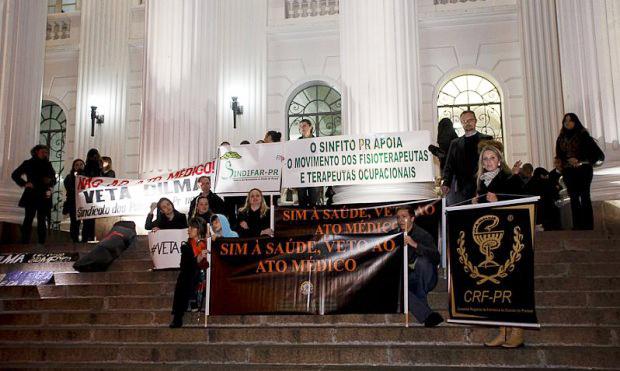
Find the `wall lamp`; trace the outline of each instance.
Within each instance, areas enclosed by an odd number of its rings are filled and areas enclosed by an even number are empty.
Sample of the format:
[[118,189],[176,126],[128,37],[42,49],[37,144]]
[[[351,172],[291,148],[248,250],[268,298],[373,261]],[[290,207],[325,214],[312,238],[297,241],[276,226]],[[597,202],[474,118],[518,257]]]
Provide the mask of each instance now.
[[99,124],[103,124],[104,122],[104,115],[102,114],[98,114],[97,111],[97,106],[91,106],[91,137],[94,137],[95,123]]
[[238,97],[233,96],[232,98],[231,96],[231,109],[233,112],[233,121],[234,129],[236,129],[236,119],[237,115],[239,115],[243,114],[243,106],[241,106],[238,102]]

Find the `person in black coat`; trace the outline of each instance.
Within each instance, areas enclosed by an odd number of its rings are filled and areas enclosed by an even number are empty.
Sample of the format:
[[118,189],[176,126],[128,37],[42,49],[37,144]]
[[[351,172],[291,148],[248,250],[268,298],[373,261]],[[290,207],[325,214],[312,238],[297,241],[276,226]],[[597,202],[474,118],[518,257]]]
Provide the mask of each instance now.
[[[196,286],[200,282],[201,278],[200,270],[209,269],[207,244],[205,240],[209,235],[207,224],[202,218],[191,218],[189,222],[187,242],[183,242],[181,246],[181,252],[180,269],[174,292],[172,310],[173,319],[169,326],[171,328],[177,328],[182,327],[184,314],[192,297],[196,297]],[[197,303],[198,308],[201,303]]]
[[428,293],[434,289],[438,281],[437,267],[440,261],[440,255],[434,239],[429,233],[419,226],[414,223],[415,219],[415,213],[410,208],[402,207],[397,209],[396,213],[398,228],[397,232],[407,232],[407,236],[403,237],[408,249],[408,265],[410,271],[408,275],[408,285],[409,291],[408,296],[409,310],[421,324],[422,323],[427,327],[434,327],[443,322],[442,316],[437,312],[432,310],[429,305],[427,299]]
[[208,222],[211,218],[213,214],[210,208],[209,200],[207,196],[198,196],[196,201],[196,205],[191,214],[189,214],[189,218],[201,218]]
[[593,213],[590,195],[590,188],[593,176],[593,165],[604,160],[604,154],[574,113],[567,113],[563,119],[563,126],[556,142],[556,156],[562,163],[563,177],[571,202],[571,210],[574,230],[593,230]]
[[[22,237],[22,243],[29,243],[34,217],[37,216],[37,222],[38,244],[44,244],[46,239],[46,226],[47,220],[50,216],[52,205],[52,189],[56,183],[56,175],[52,165],[49,159],[49,148],[44,145],[37,145],[31,149],[31,158],[23,162],[18,168],[14,170],[11,176],[17,185],[25,188],[18,205],[25,208],[25,215],[21,229]],[[22,179],[25,174],[26,180]]]
[[[99,177],[103,176],[102,162],[101,157],[97,149],[92,148],[88,151],[83,175],[87,177]],[[82,242],[87,242],[95,240],[95,219],[87,219],[83,221],[82,238]]]
[[554,187],[549,178],[549,173],[546,169],[539,167],[534,170],[531,179],[524,185],[524,193],[530,195],[539,196],[540,198],[536,205],[536,225],[542,224],[545,231],[560,229],[560,216],[559,209],[555,206],[556,194]]
[[[298,197],[298,205],[303,208],[312,208],[318,204],[322,194],[323,187],[305,187],[301,188],[296,189]],[[299,132],[303,136],[299,139],[314,138],[314,130],[311,122],[307,119],[302,119],[299,123]]]
[[105,157],[101,157],[102,165],[102,175],[100,176],[111,178],[116,178],[116,176],[115,172],[112,167],[112,160],[110,157],[104,156]]
[[66,192],[66,199],[63,206],[63,214],[69,214],[70,218],[70,235],[73,242],[78,243],[79,241],[79,232],[81,221],[77,219],[76,212],[75,184],[77,176],[84,174],[83,173],[85,164],[83,160],[79,159],[75,159],[72,164],[71,172],[66,176],[63,182]]
[[223,199],[216,194],[211,191],[211,180],[209,176],[205,175],[199,177],[198,182],[201,188],[201,193],[196,196],[190,203],[189,211],[188,215],[191,216],[193,215],[197,200],[201,197],[206,197],[208,200],[209,210],[213,213],[219,214],[223,214],[227,215],[227,208]]
[[517,161],[511,170],[507,165],[500,150],[494,145],[487,145],[482,148],[479,158],[479,168],[477,178],[477,186],[476,197],[472,202],[476,203],[481,202],[495,202],[504,199],[506,195],[511,196],[523,194],[523,181],[519,175],[520,169],[521,161]]
[[[161,198],[158,202],[151,205],[151,209],[146,219],[145,225],[145,229],[155,232],[160,229],[183,229],[188,227],[186,216],[175,209],[173,203],[167,198]],[[157,209],[157,218],[153,221],[153,212]]]
[[442,173],[445,166],[448,151],[451,143],[454,139],[459,138],[453,126],[453,121],[449,118],[443,117],[438,124],[438,128],[437,139],[438,146],[430,145],[428,150],[435,156],[439,159],[440,163],[440,170]]
[[248,193],[245,204],[239,211],[238,215],[239,225],[238,230],[240,237],[257,237],[263,235],[273,236],[273,232],[270,227],[270,218],[269,209],[267,206],[261,191],[257,189],[253,189]]
[[476,192],[476,174],[478,170],[478,165],[479,155],[478,148],[480,143],[487,140],[492,140],[491,136],[485,135],[477,132],[476,127],[477,120],[474,112],[469,110],[461,112],[460,120],[465,131],[465,135],[453,140],[450,144],[443,172],[442,193],[448,196],[448,204],[455,204],[473,198]]

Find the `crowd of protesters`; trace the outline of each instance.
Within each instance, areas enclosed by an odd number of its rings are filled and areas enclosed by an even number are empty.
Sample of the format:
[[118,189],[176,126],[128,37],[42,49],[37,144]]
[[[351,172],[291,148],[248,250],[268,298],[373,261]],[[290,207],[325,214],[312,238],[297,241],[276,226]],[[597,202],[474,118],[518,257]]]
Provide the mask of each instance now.
[[[593,167],[604,160],[603,153],[575,114],[569,112],[564,116],[555,149],[554,167],[550,170],[517,161],[511,169],[506,165],[491,172],[484,170],[484,163],[492,161],[502,162],[505,157],[502,143],[476,130],[477,120],[474,111],[463,111],[459,117],[465,133],[461,138],[457,136],[450,119],[446,118],[442,119],[439,124],[437,141],[440,146],[430,146],[429,150],[439,158],[441,168],[442,180],[441,188],[448,201],[448,206],[472,200],[493,202],[502,199],[527,195],[538,196],[536,222],[543,230],[554,230],[561,229],[560,210],[560,191],[565,188],[570,200],[572,219],[572,229],[577,230],[593,230],[593,214],[590,196],[590,187],[593,175]],[[490,150],[485,160],[483,149]]]
[[[561,228],[558,204],[561,189],[566,188],[570,201],[574,230],[593,229],[593,220],[590,190],[594,165],[604,160],[603,153],[575,114],[569,112],[564,116],[561,129],[556,142],[554,168],[549,171],[517,160],[511,168],[506,164],[503,143],[477,131],[477,119],[474,111],[466,110],[461,113],[460,121],[465,132],[463,136],[458,136],[450,119],[443,118],[438,125],[437,146],[430,146],[429,150],[439,159],[442,177],[441,190],[448,204],[496,202],[526,195],[540,196],[537,206],[537,223],[547,231]],[[211,190],[211,179],[205,175],[198,179],[202,191],[191,201],[188,216],[177,210],[171,200],[164,198],[152,204],[144,225],[145,229],[155,232],[162,229],[188,229],[189,240],[182,247],[180,270],[174,295],[171,327],[181,327],[183,315],[193,294],[194,288],[207,266],[205,238],[273,236],[274,232],[270,224],[270,210],[260,189],[251,189],[245,197],[231,197],[223,199]],[[409,299],[412,312],[418,321],[430,328],[444,321],[441,315],[430,308],[427,301],[427,294],[436,287],[439,256],[433,237],[415,224],[415,217],[411,210],[404,208],[397,210],[398,231],[406,233],[405,243],[410,251]],[[49,160],[49,148],[40,144],[32,149],[31,158],[20,165],[12,174],[14,181],[25,190],[18,205],[26,209],[22,230],[22,242],[29,243],[33,218],[37,216],[39,244],[45,242],[47,221],[52,205],[51,194],[57,177]],[[85,160],[74,159],[70,172],[63,181],[68,195],[62,213],[70,215],[70,238],[75,242],[79,242],[80,221],[76,218],[75,192],[75,180],[78,175],[90,177],[115,177],[111,157],[102,157],[96,149],[90,149]],[[501,327],[497,336],[484,345],[492,347],[516,348],[523,345],[523,331],[519,328]],[[323,187],[297,188],[299,207],[313,207],[320,203]],[[83,221],[81,242],[94,240],[95,220]],[[304,118],[299,123],[301,139],[314,137],[313,124]],[[269,130],[258,143],[272,143],[281,141],[281,133]],[[240,145],[251,144],[245,139]],[[227,141],[220,146],[230,146]]]

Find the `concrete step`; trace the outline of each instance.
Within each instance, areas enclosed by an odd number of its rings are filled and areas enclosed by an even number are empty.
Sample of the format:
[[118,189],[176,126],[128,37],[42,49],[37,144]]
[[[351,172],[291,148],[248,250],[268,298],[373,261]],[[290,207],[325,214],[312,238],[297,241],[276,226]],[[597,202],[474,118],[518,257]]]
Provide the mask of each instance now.
[[617,368],[618,362],[618,347],[591,347],[583,346],[573,347],[531,346],[510,351],[502,349],[486,349],[480,346],[389,345],[383,346],[339,344],[292,345],[257,344],[252,346],[235,344],[227,345],[203,344],[161,345],[127,345],[113,344],[109,345],[93,343],[87,345],[45,344],[27,344],[5,345],[0,348],[0,362],[7,363],[28,362],[29,365],[48,365],[61,362],[89,364],[96,362],[112,364],[149,363],[202,364],[206,366],[210,364],[233,363],[241,364],[328,365],[387,366],[431,365],[438,366],[481,365],[489,367],[500,367],[515,366],[533,368],[590,367],[609,369]]
[[[16,297],[0,299],[0,310],[7,312],[11,311],[84,310],[93,310],[144,309],[166,309],[170,307],[172,300],[172,293],[162,293],[155,284],[146,284],[145,295],[137,295],[131,296],[132,290],[126,290],[119,286],[118,290],[112,289],[116,286],[106,286],[100,290],[83,290],[86,296],[76,296],[76,290],[70,290],[73,295],[40,298],[36,297]],[[538,291],[536,295],[537,308],[616,308],[620,309],[620,291]],[[448,299],[445,292],[430,292],[428,298],[429,303],[432,308],[448,308]],[[103,291],[107,295],[98,295]],[[83,288],[90,286],[79,286]]]
[[[259,343],[282,344],[374,344],[378,346],[395,344],[440,345],[479,345],[496,334],[497,329],[481,327],[473,328],[447,324],[431,329],[419,326],[407,328],[397,325],[322,327],[259,327],[223,326],[211,323],[208,328],[200,327],[187,327],[180,329],[170,329],[165,326],[155,328],[135,327],[79,328],[36,328],[24,327],[0,329],[0,344],[13,344],[18,342],[55,343],[61,338],[67,343],[80,343],[93,342],[109,344],[187,344],[252,344]],[[561,326],[545,326],[541,331],[527,330],[525,336],[528,345],[557,345],[620,346],[617,335],[620,327],[601,328],[590,326],[577,327]]]
[[[167,325],[170,321],[170,307],[163,309],[137,309],[99,310],[95,311],[87,310],[22,311],[16,312],[6,311],[0,312],[0,322],[8,326],[126,326],[158,326]],[[355,324],[400,324],[404,322],[404,316],[395,314],[385,315],[369,315],[300,315],[284,316],[280,315],[266,316],[209,316],[209,322],[254,326],[264,325],[273,326],[291,325],[300,326],[321,326]],[[592,308],[585,310],[581,308],[537,308],[537,314],[539,322],[544,325],[589,325],[616,326],[620,325],[620,311],[615,308]],[[202,313],[189,313],[187,323],[203,323],[204,318]],[[447,319],[447,310],[440,308],[435,309]],[[416,320],[411,318],[412,324]]]

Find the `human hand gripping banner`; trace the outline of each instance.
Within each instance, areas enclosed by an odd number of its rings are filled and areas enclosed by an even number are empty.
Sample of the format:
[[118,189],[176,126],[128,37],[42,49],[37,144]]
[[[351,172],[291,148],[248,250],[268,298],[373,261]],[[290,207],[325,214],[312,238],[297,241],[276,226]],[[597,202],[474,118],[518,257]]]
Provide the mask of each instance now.
[[150,210],[151,203],[156,202],[163,197],[169,198],[180,212],[187,213],[192,199],[200,192],[200,185],[197,180],[202,176],[213,176],[215,168],[215,161],[210,161],[199,165],[182,169],[158,176],[142,180],[130,179],[120,179],[101,177],[92,178],[81,176],[76,177],[76,215],[78,219],[90,219],[114,216],[140,215],[145,216]]
[[282,187],[289,188],[342,185],[379,184],[389,184],[415,182],[433,182],[433,159],[427,148],[431,141],[429,131],[414,131],[397,133],[334,136],[297,140],[284,143],[284,166],[282,180]]
[[448,285],[450,322],[458,323],[500,325],[527,327],[539,327],[535,311],[534,268],[534,242],[535,198],[524,199],[484,204],[447,207],[448,255],[448,265],[449,279]]

